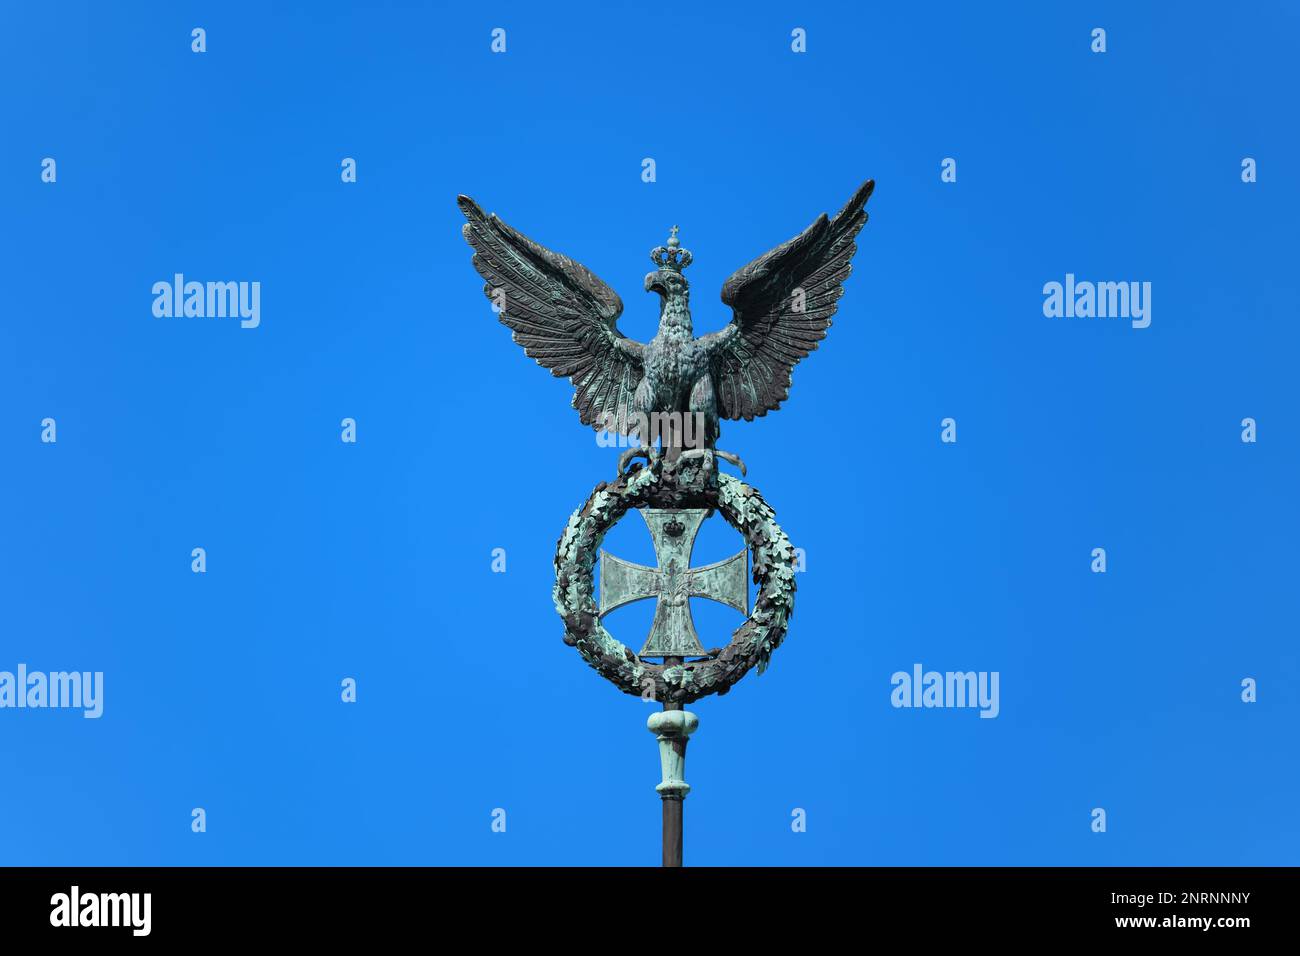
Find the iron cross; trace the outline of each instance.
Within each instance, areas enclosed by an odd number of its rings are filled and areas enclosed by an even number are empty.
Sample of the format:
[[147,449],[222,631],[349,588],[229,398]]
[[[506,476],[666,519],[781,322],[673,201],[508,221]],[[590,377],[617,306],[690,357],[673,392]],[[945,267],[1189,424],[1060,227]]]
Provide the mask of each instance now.
[[639,509],[651,533],[658,567],[653,568],[624,561],[601,550],[599,616],[635,601],[654,597],[657,601],[654,619],[647,641],[639,653],[641,657],[700,656],[706,653],[696,632],[690,610],[690,597],[706,597],[748,614],[747,551],[742,551],[723,561],[697,568],[690,568],[690,558],[699,528],[710,512],[706,509]]

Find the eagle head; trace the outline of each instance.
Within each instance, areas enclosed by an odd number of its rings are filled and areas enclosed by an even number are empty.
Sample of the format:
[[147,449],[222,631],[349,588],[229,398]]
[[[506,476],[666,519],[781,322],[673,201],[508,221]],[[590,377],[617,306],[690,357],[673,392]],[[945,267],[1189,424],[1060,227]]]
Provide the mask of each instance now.
[[646,292],[655,292],[664,297],[685,292],[687,288],[687,280],[681,274],[665,270],[660,270],[648,273],[645,277],[644,284]]

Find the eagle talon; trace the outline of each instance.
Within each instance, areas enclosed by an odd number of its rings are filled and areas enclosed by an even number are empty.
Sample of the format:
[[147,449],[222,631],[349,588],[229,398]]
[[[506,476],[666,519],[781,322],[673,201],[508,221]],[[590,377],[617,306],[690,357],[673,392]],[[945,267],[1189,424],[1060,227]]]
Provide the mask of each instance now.
[[747,469],[743,461],[739,456],[732,453],[717,449],[713,451],[717,457],[738,467],[743,478],[747,475]]
[[702,468],[705,474],[713,472],[717,468],[714,460],[715,456],[736,466],[740,469],[742,477],[747,475],[747,468],[743,461],[738,455],[715,448],[695,448],[681,452],[678,460],[689,460],[699,458],[703,459]]
[[631,460],[638,457],[644,457],[648,464],[653,464],[657,454],[654,449],[648,446],[643,445],[637,448],[630,448],[621,454],[617,465],[616,478],[626,477],[626,469]]

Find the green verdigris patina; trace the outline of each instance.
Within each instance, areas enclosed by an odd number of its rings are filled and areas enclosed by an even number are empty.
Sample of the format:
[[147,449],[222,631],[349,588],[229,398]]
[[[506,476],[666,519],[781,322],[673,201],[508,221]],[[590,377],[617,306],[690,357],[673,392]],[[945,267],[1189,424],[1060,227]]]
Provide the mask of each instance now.
[[[699,719],[682,707],[709,694],[724,694],[754,666],[761,673],[785,636],[795,597],[794,550],[760,493],[740,480],[717,472],[718,461],[744,466],[737,455],[716,448],[723,420],[754,420],[780,408],[792,385],[792,370],[825,339],[849,273],[874,183],[868,179],[834,216],[820,215],[802,232],[741,267],[724,284],[720,296],[734,316],[720,331],[695,336],[686,270],[695,257],[682,246],[675,225],[666,243],[650,251],[656,269],[645,277],[644,290],[659,295],[658,333],[646,344],[626,337],[617,328],[624,304],[617,293],[581,263],[536,243],[463,195],[457,201],[466,219],[463,231],[494,312],[531,359],[574,385],[573,405],[583,423],[607,434],[638,438],[620,459],[615,481],[601,484],[571,517],[556,547],[554,601],[565,627],[564,642],[576,647],[588,664],[625,693],[664,705],[647,723],[660,744],[664,866],[681,866],[685,749]],[[715,511],[745,538],[757,591],[752,610],[726,646],[705,651],[691,620],[690,598],[707,597],[746,611],[745,553],[703,568],[690,568],[691,549],[699,525]],[[604,536],[631,508],[640,510],[654,538],[657,567],[635,565],[600,552]],[[633,600],[656,598],[655,624],[639,655],[615,638],[602,625],[601,615]],[[601,563],[599,606],[595,597],[595,565]],[[647,459],[625,471],[631,457]]]
[[657,602],[649,636],[639,653],[640,657],[681,657],[706,655],[693,623],[690,602],[691,597],[709,598],[748,614],[748,590],[746,582],[746,552],[742,551],[726,560],[693,569],[690,564],[694,543],[702,522],[712,513],[706,509],[663,509],[641,508],[639,511],[651,532],[657,567],[650,567],[625,561],[602,550],[600,556],[599,595],[601,616],[635,601],[652,598]]
[[[775,520],[774,513],[756,489],[729,475],[715,473],[716,481],[688,484],[676,480],[670,467],[668,481],[664,481],[665,459],[653,455],[649,465],[597,486],[587,502],[571,516],[557,547],[554,603],[565,625],[565,642],[576,647],[590,666],[626,693],[680,705],[714,693],[725,694],[752,666],[764,671],[771,654],[784,638],[793,607],[795,589],[794,554],[789,540]],[[726,647],[709,652],[704,659],[659,665],[643,659],[605,630],[594,594],[594,570],[605,533],[631,508],[715,509],[745,540],[751,552],[754,582],[759,586],[753,610]]]

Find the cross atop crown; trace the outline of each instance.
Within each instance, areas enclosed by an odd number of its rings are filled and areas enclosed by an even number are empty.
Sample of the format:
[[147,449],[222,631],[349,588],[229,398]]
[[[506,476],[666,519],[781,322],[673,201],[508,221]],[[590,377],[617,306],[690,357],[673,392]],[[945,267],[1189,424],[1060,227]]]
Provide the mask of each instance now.
[[666,245],[658,246],[651,251],[650,257],[661,271],[669,271],[679,273],[691,263],[693,257],[691,251],[681,247],[678,237],[679,227],[674,225],[671,229]]

